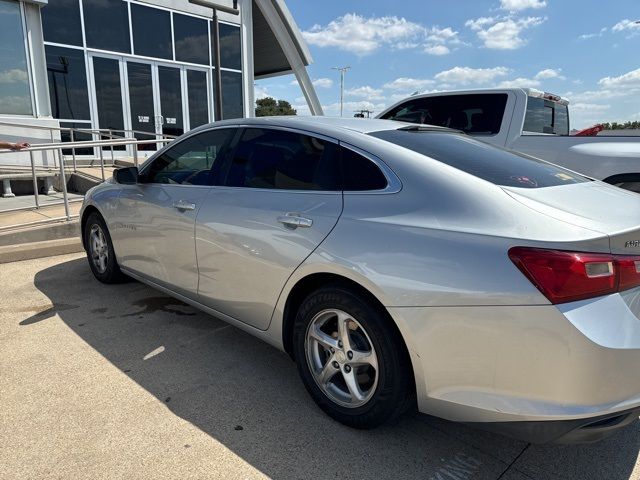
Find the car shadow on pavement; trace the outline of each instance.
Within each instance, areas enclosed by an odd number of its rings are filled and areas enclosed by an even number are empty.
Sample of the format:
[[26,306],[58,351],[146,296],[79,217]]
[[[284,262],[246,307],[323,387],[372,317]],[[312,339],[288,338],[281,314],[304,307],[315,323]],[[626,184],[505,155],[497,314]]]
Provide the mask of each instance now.
[[53,307],[19,321],[24,328],[58,315],[67,326],[108,361],[163,403],[171,412],[202,430],[257,469],[272,478],[451,478],[461,480],[474,478],[505,479],[537,478],[628,479],[634,469],[640,448],[640,424],[635,422],[611,438],[592,445],[532,445],[424,415],[409,416],[372,431],[357,431],[334,422],[316,407],[299,380],[295,365],[287,355],[240,330],[137,282],[118,285],[103,285],[94,279],[84,259],[74,259],[39,271],[35,278],[35,287],[50,299]]

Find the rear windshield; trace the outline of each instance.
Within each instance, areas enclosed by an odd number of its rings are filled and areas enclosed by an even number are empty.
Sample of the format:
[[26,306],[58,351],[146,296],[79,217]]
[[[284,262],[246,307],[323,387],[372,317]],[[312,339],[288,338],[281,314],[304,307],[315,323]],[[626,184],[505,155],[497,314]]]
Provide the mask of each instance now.
[[381,118],[420,124],[427,124],[446,127],[463,131],[467,133],[491,135],[499,133],[508,96],[495,93],[497,94],[467,94],[438,96],[409,99],[386,113]]
[[528,97],[526,114],[523,129],[526,132],[545,134],[565,135],[569,135],[569,118],[567,105],[540,98],[532,97]]
[[373,131],[370,135],[414,151],[495,184],[505,186],[527,188],[538,188],[586,182],[588,179],[562,168],[525,155],[495,147],[462,134],[414,130],[401,130]]

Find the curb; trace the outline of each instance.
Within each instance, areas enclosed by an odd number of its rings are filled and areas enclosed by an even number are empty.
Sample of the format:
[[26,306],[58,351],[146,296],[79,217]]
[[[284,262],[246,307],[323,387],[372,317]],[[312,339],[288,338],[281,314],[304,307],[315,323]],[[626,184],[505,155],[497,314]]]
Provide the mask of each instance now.
[[0,264],[59,255],[74,253],[78,253],[84,251],[80,237],[73,237],[71,238],[66,238],[4,246],[0,246]]

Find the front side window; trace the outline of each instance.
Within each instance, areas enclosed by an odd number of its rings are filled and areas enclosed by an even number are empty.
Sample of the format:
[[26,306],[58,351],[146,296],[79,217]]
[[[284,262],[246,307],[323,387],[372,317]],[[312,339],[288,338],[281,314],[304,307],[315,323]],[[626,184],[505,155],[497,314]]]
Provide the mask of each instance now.
[[45,48],[49,89],[50,99],[53,117],[58,119],[81,120],[91,120],[90,115],[85,62],[83,50],[65,48],[48,45]]
[[10,0],[0,0],[0,113],[8,114],[27,115],[32,114],[32,108],[24,40],[24,34],[19,2]]
[[246,128],[235,151],[225,184],[229,186],[267,189],[335,191],[339,189],[339,169],[333,144],[318,138],[292,132],[272,129]]
[[558,166],[515,152],[499,148],[477,140],[465,135],[452,133],[442,133],[405,129],[374,132],[370,135],[411,150],[485,180],[498,185],[525,188],[537,188],[586,182],[588,179]]
[[467,133],[493,135],[499,133],[508,97],[508,94],[469,94],[465,95],[450,95],[427,97],[412,99],[397,106],[381,118],[420,124],[426,124],[445,127],[463,131]]
[[178,143],[170,148],[153,161],[149,168],[143,172],[140,179],[141,183],[152,183],[182,185],[214,185],[217,179],[225,150],[235,130],[231,129],[217,129],[194,135]]

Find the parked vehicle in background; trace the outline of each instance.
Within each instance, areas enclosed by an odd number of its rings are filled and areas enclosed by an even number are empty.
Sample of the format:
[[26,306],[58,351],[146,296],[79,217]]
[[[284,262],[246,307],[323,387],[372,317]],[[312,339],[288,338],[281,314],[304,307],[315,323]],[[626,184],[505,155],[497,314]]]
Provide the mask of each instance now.
[[218,122],[193,130],[153,156],[140,168],[117,169],[113,179],[87,192],[81,212],[81,225],[90,268],[98,280],[111,284],[127,274],[214,315],[288,352],[295,360],[304,385],[323,411],[352,428],[371,428],[413,409],[452,420],[473,423],[534,441],[593,441],[638,418],[640,399],[640,196],[533,158],[483,143],[453,130],[390,121],[312,117],[265,117]]
[[537,157],[586,175],[629,190],[640,192],[640,138],[624,136],[570,136],[570,114],[568,101],[556,95],[532,89],[510,88],[443,92],[415,95],[399,102],[381,113],[378,118],[443,126],[463,131],[483,141]]

